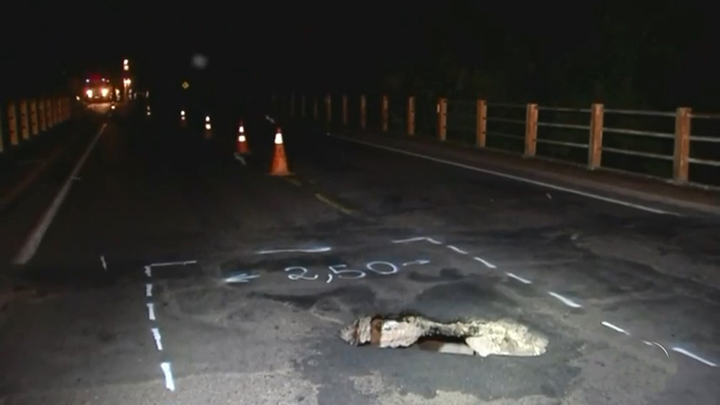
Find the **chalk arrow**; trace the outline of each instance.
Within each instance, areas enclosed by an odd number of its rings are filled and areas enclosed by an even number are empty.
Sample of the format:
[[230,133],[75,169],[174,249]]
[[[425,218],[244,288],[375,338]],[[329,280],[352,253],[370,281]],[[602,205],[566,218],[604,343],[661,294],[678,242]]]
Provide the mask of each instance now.
[[408,263],[403,263],[403,266],[407,266],[416,264],[418,265],[422,265],[430,263],[430,261],[428,260],[415,260],[417,261],[406,262]]
[[227,283],[246,283],[250,281],[252,279],[260,277],[260,275],[256,275],[243,273],[226,278],[225,281]]

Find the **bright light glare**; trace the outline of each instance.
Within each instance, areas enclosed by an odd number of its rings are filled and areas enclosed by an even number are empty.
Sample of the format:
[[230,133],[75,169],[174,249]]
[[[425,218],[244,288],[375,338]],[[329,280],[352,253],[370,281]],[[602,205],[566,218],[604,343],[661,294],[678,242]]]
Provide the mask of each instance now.
[[105,88],[102,88],[101,90],[101,94],[103,97],[107,97],[109,93],[109,89]]
[[90,89],[89,88],[86,92],[87,97],[91,98],[93,95],[93,91]]
[[208,116],[206,116],[205,120],[206,122],[210,122],[210,117]]
[[127,65],[129,64],[129,60],[128,59],[124,59],[123,61],[123,65]]
[[211,123],[210,125],[209,123],[205,125],[205,129],[208,130],[212,129],[211,128]]
[[274,143],[277,144],[283,144],[282,134],[279,132],[277,132],[275,138]]
[[246,141],[246,137],[244,135],[240,135],[238,138],[239,143],[240,142],[244,142]]
[[115,110],[114,109],[117,107],[115,105],[111,105],[111,109]]
[[241,125],[239,128],[239,132],[242,133],[244,133],[244,126]]
[[180,114],[181,116],[185,116],[185,111],[183,110],[181,110]]

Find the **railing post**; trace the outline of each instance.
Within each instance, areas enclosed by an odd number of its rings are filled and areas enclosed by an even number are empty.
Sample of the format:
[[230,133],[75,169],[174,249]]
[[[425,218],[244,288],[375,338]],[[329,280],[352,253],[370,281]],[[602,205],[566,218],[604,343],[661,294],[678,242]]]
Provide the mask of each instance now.
[[524,157],[532,157],[536,155],[538,119],[538,105],[533,103],[528,103],[526,109],[526,117],[525,140],[525,148]]
[[18,145],[19,142],[17,130],[17,116],[16,107],[14,102],[8,102],[8,109],[7,113],[8,117],[8,132],[10,140],[10,145],[14,146]]
[[316,122],[319,118],[318,107],[318,102],[317,95],[314,95],[313,98],[313,117]]
[[413,136],[415,133],[415,97],[413,96],[408,97],[407,110],[407,132],[409,136]]
[[588,169],[593,170],[601,167],[602,155],[602,144],[604,121],[604,105],[600,103],[593,103],[591,107],[590,125],[588,155]]
[[331,94],[327,93],[325,98],[326,116],[326,122],[329,126],[330,125],[332,120],[332,101]]
[[381,126],[382,132],[387,132],[389,128],[389,99],[387,95],[382,95],[381,114]]
[[447,99],[443,97],[438,100],[437,109],[437,134],[440,141],[445,141],[447,134]]
[[54,122],[52,118],[52,110],[51,99],[47,97],[44,101],[45,105],[45,110],[47,125],[48,129],[49,129],[53,128],[55,123]]
[[40,132],[45,132],[47,129],[47,123],[46,108],[44,100],[42,98],[37,101],[38,105],[38,115],[40,127]]
[[481,148],[486,148],[486,140],[487,136],[486,132],[487,120],[487,101],[478,99],[476,106],[476,147]]
[[365,95],[361,95],[360,98],[360,126],[362,130],[365,130],[367,126],[367,100]]
[[348,98],[346,94],[342,95],[342,122],[343,126],[347,126],[348,124]]
[[26,100],[20,100],[20,120],[21,136],[24,141],[29,140],[30,136],[29,125],[28,104]]
[[674,156],[673,169],[674,181],[678,183],[685,183],[688,181],[689,167],[690,140],[691,128],[691,108],[681,107],[676,110],[675,131]]

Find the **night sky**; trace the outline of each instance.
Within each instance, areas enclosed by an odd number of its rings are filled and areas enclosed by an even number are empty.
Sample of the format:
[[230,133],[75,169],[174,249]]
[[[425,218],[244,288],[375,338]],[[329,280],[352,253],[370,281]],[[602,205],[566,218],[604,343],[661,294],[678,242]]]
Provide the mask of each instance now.
[[[217,89],[272,91],[375,91],[418,92],[428,90],[454,96],[554,103],[583,103],[597,99],[640,107],[669,108],[684,104],[717,110],[720,87],[717,39],[720,35],[710,7],[700,2],[603,2],[599,4],[506,2],[499,4],[475,1],[427,2],[241,2],[218,7],[205,2],[187,2],[187,6],[162,6],[155,2],[91,3],[83,7],[54,3],[35,12],[14,3],[8,11],[20,16],[0,28],[12,45],[1,50],[9,74],[3,75],[5,93],[39,92],[71,76],[82,76],[92,71],[119,71],[123,57],[129,58],[140,83],[159,90],[174,88],[185,77]],[[189,64],[195,52],[208,56],[209,68],[199,71]]]

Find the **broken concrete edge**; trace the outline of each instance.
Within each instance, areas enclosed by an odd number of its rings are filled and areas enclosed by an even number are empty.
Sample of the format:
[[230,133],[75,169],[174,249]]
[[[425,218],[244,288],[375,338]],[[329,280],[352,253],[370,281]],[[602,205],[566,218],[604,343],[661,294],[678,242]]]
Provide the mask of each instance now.
[[492,320],[474,319],[461,320],[445,323],[437,322],[418,315],[383,316],[377,315],[358,318],[340,330],[340,338],[354,346],[369,345],[385,348],[409,347],[418,343],[424,338],[439,342],[456,343],[462,341],[480,356],[496,355],[519,356],[537,356],[545,353],[548,342],[547,338],[538,333],[531,332],[527,326],[509,319]]

